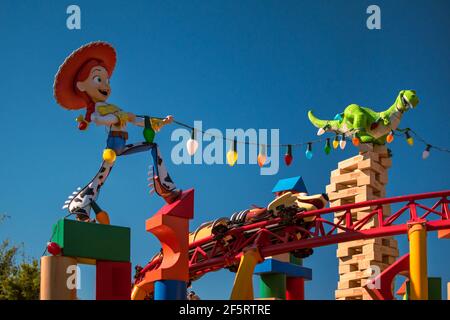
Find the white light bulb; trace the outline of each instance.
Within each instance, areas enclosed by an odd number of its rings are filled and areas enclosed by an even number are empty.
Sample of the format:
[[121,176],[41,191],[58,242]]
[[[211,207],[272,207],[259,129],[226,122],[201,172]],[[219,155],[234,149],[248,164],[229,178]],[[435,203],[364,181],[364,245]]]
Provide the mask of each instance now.
[[427,150],[423,151],[422,157],[424,160],[428,158],[430,154],[431,153]]
[[319,128],[318,132],[317,133],[318,136],[320,136],[324,134],[325,132],[324,128]]
[[339,144],[341,149],[343,150],[345,148],[346,144],[346,140],[344,139],[345,140],[341,140]]
[[198,148],[198,142],[194,139],[190,139],[187,141],[186,148],[187,146],[187,151],[190,156],[193,156],[196,152]]

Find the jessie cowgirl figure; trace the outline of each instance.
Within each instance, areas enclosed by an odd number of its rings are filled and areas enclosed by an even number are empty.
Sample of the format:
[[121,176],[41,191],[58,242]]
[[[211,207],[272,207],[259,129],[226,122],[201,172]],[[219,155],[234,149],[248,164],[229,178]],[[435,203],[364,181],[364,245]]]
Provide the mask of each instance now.
[[[95,202],[98,196],[101,187],[107,178],[113,166],[117,156],[122,156],[144,151],[151,150],[153,161],[153,171],[152,175],[154,191],[163,198],[167,203],[171,203],[178,199],[181,194],[181,190],[177,189],[165,167],[159,151],[158,145],[152,142],[144,142],[133,144],[126,144],[128,137],[127,127],[128,123],[143,127],[144,119],[138,117],[132,113],[126,112],[114,105],[107,102],[111,92],[110,81],[116,62],[116,51],[109,43],[97,41],[87,44],[74,51],[64,62],[60,67],[55,77],[54,86],[54,95],[57,103],[67,110],[87,109],[85,115],[77,118],[79,130],[86,130],[91,122],[108,127],[109,131],[106,146],[103,155],[103,162],[98,172],[90,182],[83,188],[78,188],[69,198],[63,208],[68,208],[69,212],[76,215],[78,220],[90,221],[90,208],[94,210],[97,215],[97,220],[102,223],[108,223],[110,218],[99,217],[99,213],[105,214]],[[155,119],[148,119],[148,124],[154,131],[158,131],[164,126],[174,121],[171,115],[161,120]]]

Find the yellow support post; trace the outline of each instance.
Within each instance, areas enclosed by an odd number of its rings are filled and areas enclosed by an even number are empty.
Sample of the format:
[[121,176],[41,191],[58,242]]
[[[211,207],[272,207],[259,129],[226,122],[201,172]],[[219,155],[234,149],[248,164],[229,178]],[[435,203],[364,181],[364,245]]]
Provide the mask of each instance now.
[[427,265],[427,235],[426,226],[422,223],[415,223],[410,225],[409,224],[408,235],[410,246],[410,300],[428,300],[428,288]]
[[233,300],[254,300],[253,289],[253,283],[252,278],[255,266],[263,260],[257,248],[252,248],[245,251],[242,256],[240,262],[239,267],[236,274],[230,299]]

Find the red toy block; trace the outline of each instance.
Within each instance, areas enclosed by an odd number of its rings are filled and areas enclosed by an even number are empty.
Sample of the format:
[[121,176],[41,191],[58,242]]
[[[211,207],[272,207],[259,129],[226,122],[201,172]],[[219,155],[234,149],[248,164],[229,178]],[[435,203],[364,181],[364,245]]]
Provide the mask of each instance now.
[[96,261],[96,300],[130,300],[131,294],[131,262]]
[[194,189],[190,189],[182,192],[180,199],[171,204],[168,204],[162,207],[155,215],[168,215],[188,219],[192,219],[194,215]]
[[286,300],[304,300],[305,298],[304,290],[305,284],[305,279],[301,277],[287,277],[286,282]]

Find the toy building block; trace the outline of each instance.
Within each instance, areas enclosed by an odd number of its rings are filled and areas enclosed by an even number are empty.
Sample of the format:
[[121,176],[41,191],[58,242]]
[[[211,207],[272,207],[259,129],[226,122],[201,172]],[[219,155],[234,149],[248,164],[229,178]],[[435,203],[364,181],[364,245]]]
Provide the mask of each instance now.
[[442,300],[442,279],[439,277],[428,277],[428,300]]
[[77,298],[77,260],[71,257],[57,256],[41,256],[40,289],[40,300],[76,300]]
[[173,280],[161,280],[155,282],[154,287],[154,300],[187,300],[187,290],[185,281]]
[[268,297],[273,297],[281,299],[296,300],[304,300],[304,280],[312,280],[312,269],[301,266],[303,260],[290,256],[289,262],[270,258],[259,264],[255,267],[254,274],[261,275],[260,288],[260,296],[265,298]]
[[163,215],[156,215],[150,218],[146,222],[146,230],[156,236],[161,243],[163,255],[163,259],[159,268],[146,273],[144,281],[149,282],[160,280],[172,280],[189,281],[189,259],[188,255],[189,247],[188,241],[189,227],[189,220],[171,215],[165,214]]
[[125,227],[81,222],[67,219],[60,219],[53,227],[53,232],[52,241],[57,243],[62,249],[63,256],[68,256],[83,259],[87,262],[91,261],[92,263],[96,260],[121,261],[128,262],[130,259],[130,229]]
[[274,259],[266,259],[265,261],[259,264],[255,267],[254,274],[260,275],[275,274],[281,274],[285,275],[289,277],[301,277],[307,280],[312,280],[312,269],[308,268],[298,265],[291,263],[284,262]]
[[296,176],[298,177],[295,177],[279,180],[275,186],[272,191],[274,193],[285,191],[296,191],[302,193],[308,193],[307,189],[303,180],[301,176]]
[[96,264],[96,300],[130,300],[131,272],[131,262],[122,262],[102,261],[98,260]]
[[445,229],[441,230],[438,230],[438,238],[441,239],[450,239],[450,229]]
[[280,299],[286,299],[286,275],[281,273],[270,273],[268,274],[261,274],[260,289],[260,297],[266,298],[267,297],[272,297]]
[[155,215],[168,215],[182,218],[187,219],[193,219],[194,213],[194,189],[191,189],[184,191],[179,199],[171,204],[168,204],[162,207]]
[[192,219],[194,215],[194,188],[183,192],[180,198],[172,204],[168,204],[164,206],[152,217],[146,221],[146,230],[154,234],[161,243],[163,259],[159,267],[146,273],[133,295],[139,296],[149,288],[153,286],[155,295],[155,300],[162,299],[186,299],[186,282],[189,281],[189,219]]
[[[428,277],[428,300],[442,300],[442,279],[439,277]],[[403,293],[404,297],[404,300],[409,300],[410,294],[410,281],[408,280],[404,282],[405,287],[404,290],[400,290],[396,292],[398,293],[396,294]]]
[[287,277],[286,282],[286,300],[304,300],[305,298],[305,279],[301,277]]
[[279,261],[286,262],[291,262],[291,254],[289,253],[282,253],[284,254],[280,254],[273,256],[269,256],[265,258],[267,259],[275,259]]
[[447,300],[450,300],[450,282],[448,282],[447,285]]
[[[396,292],[396,296],[397,295],[404,297],[407,293],[407,284],[409,281],[408,279],[404,281],[400,287]],[[405,300],[407,300],[406,298]]]

